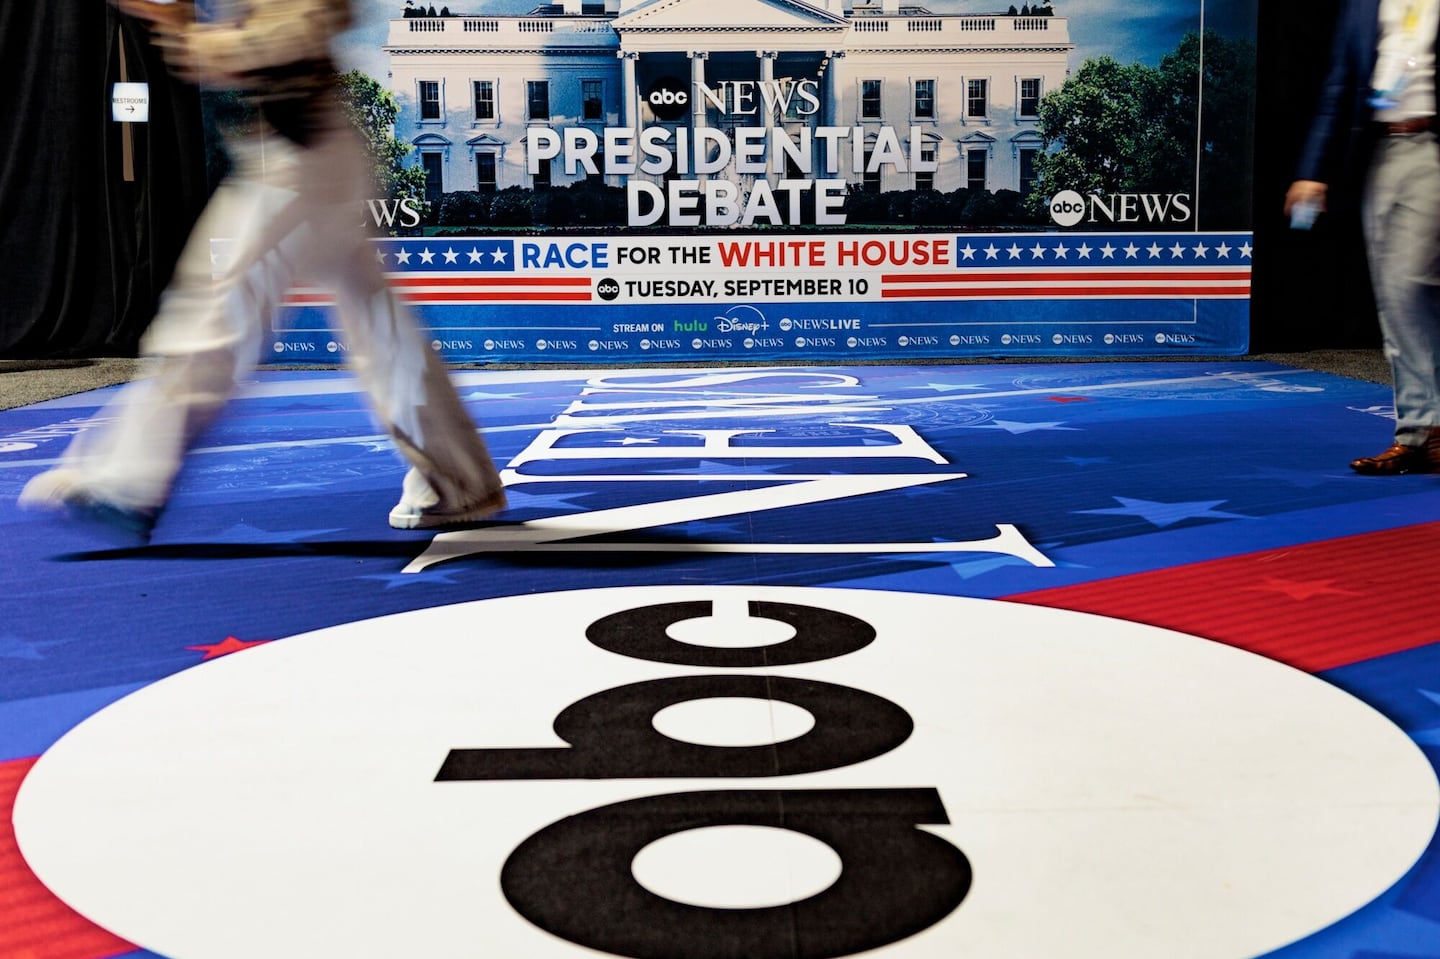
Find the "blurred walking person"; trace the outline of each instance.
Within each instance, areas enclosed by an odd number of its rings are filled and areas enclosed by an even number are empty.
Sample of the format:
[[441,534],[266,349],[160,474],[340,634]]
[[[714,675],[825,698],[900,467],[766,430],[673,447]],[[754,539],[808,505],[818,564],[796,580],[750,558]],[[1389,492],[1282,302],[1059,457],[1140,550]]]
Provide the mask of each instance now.
[[[389,287],[361,222],[365,200],[372,195],[372,171],[360,139],[339,105],[329,42],[351,23],[346,1],[222,0],[206,22],[197,22],[192,3],[114,0],[123,12],[147,21],[172,71],[190,82],[240,92],[258,108],[259,128],[227,139],[231,167],[194,229],[141,347],[153,373],[126,386],[93,427],[73,440],[58,466],[33,478],[20,493],[22,507],[57,511],[146,537],[163,509],[187,451],[258,361],[265,327],[284,293],[296,279],[331,288],[351,361],[380,421],[410,465],[388,524],[400,529],[438,529],[473,522],[504,507],[505,495],[497,470],[438,357],[410,313]],[[232,238],[231,254],[216,270],[211,258],[210,238]]]
[[1299,163],[1298,178],[1288,189],[1284,207],[1296,226],[1306,226],[1328,205],[1332,185],[1363,173],[1362,214],[1366,248],[1377,303],[1385,353],[1391,365],[1395,408],[1394,440],[1385,451],[1353,460],[1350,467],[1363,475],[1389,475],[1440,472],[1440,144],[1437,140],[1437,45],[1440,41],[1440,0],[1346,0],[1337,22],[1329,70]]

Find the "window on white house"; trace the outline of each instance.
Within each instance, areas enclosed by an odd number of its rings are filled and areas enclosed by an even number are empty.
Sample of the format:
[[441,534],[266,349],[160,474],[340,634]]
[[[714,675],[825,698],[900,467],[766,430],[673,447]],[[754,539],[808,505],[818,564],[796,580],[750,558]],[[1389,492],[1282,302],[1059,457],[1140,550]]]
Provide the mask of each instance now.
[[549,120],[551,115],[550,104],[549,81],[545,80],[527,81],[527,120]]
[[866,147],[863,154],[864,170],[862,174],[862,188],[864,192],[879,193],[882,189],[882,176],[878,165],[872,163],[874,148],[873,145]]
[[443,171],[443,155],[439,152],[430,151],[421,153],[421,162],[425,172],[425,198],[433,207],[440,202],[444,194]]
[[442,110],[439,81],[420,80],[419,85],[420,115],[421,120],[437,120],[442,118]]
[[986,186],[988,151],[982,148],[967,150],[966,157],[966,188],[973,190],[984,190]]
[[972,118],[984,118],[988,116],[988,79],[969,79],[967,83],[967,105],[966,116]]
[[581,80],[582,102],[582,119],[588,121],[599,121],[604,119],[604,86],[602,80]]
[[476,187],[478,192],[496,192],[498,185],[498,167],[496,154],[492,152],[476,153],[477,183]]
[[[928,191],[934,189],[934,183],[935,173],[933,169],[916,170],[915,177],[915,189]],[[932,167],[936,163],[937,155],[937,149],[934,143],[923,143],[920,149],[920,161],[923,166]]]
[[882,81],[877,79],[861,81],[861,119],[880,119],[882,115]]
[[1037,78],[1022,78],[1019,82],[1019,95],[1018,114],[1022,117],[1038,117],[1039,104],[1041,93],[1041,80]]
[[1033,193],[1037,184],[1037,176],[1035,168],[1035,160],[1040,151],[1036,148],[1022,148],[1019,152],[1019,191],[1024,197]]
[[488,121],[496,119],[496,111],[495,82],[488,80],[478,80],[473,82],[474,110],[474,118],[478,121]]
[[918,119],[933,119],[935,115],[935,87],[936,81],[932,79],[921,79],[914,82],[913,116]]

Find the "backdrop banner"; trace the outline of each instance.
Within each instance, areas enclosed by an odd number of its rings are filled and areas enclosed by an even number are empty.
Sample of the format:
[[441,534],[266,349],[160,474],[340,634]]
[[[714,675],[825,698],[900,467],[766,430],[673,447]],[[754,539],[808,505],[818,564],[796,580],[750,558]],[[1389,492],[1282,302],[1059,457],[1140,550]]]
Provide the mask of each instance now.
[[[718,7],[700,0],[570,0],[532,8],[485,1],[471,11],[364,0],[362,25],[343,39],[344,93],[375,161],[379,193],[356,218],[381,233],[376,252],[448,361],[724,361],[1199,353],[1243,355],[1249,343],[1255,0],[1190,0],[1153,12],[1111,0],[978,8],[969,0],[935,0],[928,8],[886,0],[846,6],[838,0],[741,0]],[[270,362],[328,362],[346,353],[321,288],[295,288],[276,317]]]
[[[424,316],[437,350],[450,359],[522,361],[761,359],[978,355],[1145,354],[1177,349],[1200,353],[1243,353],[1246,338],[1250,260],[1248,236],[1233,234],[1102,235],[920,234],[603,239],[582,236],[417,238],[380,240],[377,252],[395,271],[394,282]],[[343,357],[348,347],[332,326],[324,290],[295,290],[271,348],[278,359]]]

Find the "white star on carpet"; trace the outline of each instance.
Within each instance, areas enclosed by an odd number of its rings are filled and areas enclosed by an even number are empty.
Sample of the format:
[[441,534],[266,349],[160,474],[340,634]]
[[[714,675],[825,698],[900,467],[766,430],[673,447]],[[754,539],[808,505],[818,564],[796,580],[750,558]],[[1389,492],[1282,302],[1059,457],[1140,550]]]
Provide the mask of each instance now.
[[946,392],[960,390],[978,390],[983,388],[982,384],[964,383],[960,384],[926,383],[923,388],[933,390],[937,392]]
[[508,393],[504,392],[488,391],[474,391],[460,397],[466,401],[478,400],[505,399],[514,399],[529,395],[523,392]]
[[1144,519],[1157,527],[1165,527],[1188,519],[1205,518],[1228,519],[1248,519],[1253,517],[1213,509],[1227,500],[1181,502],[1169,503],[1115,496],[1112,498],[1123,505],[1112,508],[1074,511],[1081,514],[1132,516]]
[[996,420],[991,423],[978,425],[971,428],[984,429],[1001,429],[1017,435],[1035,431],[1076,431],[1077,428],[1065,426],[1058,422],[1050,422],[1030,423],[1011,421]]
[[405,573],[370,575],[358,577],[359,579],[383,582],[386,590],[419,585],[450,585],[455,583],[455,571],[430,569],[414,573]]
[[64,641],[53,640],[49,641],[27,641],[12,635],[2,635],[0,639],[0,658],[39,661],[45,659],[43,651],[51,647],[62,645]]

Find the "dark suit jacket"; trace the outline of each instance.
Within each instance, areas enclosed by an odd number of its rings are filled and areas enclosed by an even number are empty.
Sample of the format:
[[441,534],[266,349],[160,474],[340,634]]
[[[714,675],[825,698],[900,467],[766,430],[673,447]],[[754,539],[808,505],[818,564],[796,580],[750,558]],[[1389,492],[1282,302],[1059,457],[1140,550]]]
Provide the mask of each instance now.
[[1331,54],[1329,73],[1321,89],[1315,115],[1298,163],[1297,178],[1332,183],[1355,171],[1348,168],[1363,164],[1370,138],[1373,109],[1370,105],[1370,83],[1378,57],[1380,0],[1347,0],[1337,22]]

